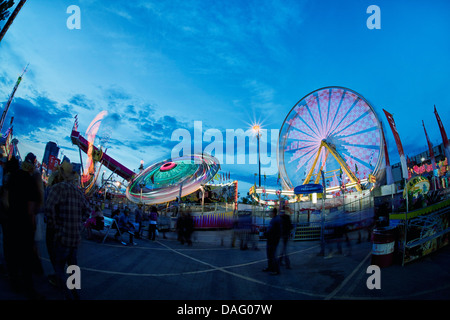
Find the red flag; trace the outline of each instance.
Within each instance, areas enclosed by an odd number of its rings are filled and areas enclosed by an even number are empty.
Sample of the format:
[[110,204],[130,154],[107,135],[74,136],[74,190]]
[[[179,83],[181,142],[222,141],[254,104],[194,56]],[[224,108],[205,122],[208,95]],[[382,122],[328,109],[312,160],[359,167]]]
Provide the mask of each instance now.
[[425,127],[423,119],[422,122],[425,134],[426,137],[429,150],[431,161],[433,172],[436,168],[436,164],[435,157],[433,150],[433,147],[431,143],[427,134]]
[[382,129],[382,134],[384,146],[385,155],[386,169],[386,184],[389,185],[394,183],[393,179],[392,170],[390,163],[388,151],[383,128]]
[[406,160],[401,142],[392,114],[383,109],[390,126],[396,142],[398,151],[400,156],[400,160],[402,169],[403,178],[406,179],[408,178],[408,172]]
[[439,126],[443,142],[444,147],[445,155],[447,159],[450,159],[450,147],[449,143],[444,127],[436,109],[435,105],[434,108],[434,112]]

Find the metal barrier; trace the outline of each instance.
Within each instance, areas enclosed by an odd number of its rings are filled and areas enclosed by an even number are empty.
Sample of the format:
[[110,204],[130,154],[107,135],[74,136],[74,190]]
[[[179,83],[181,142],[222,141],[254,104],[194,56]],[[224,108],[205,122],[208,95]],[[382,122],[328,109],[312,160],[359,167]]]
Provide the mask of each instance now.
[[[402,253],[402,264],[410,262],[432,253],[445,246],[448,245],[450,236],[450,227],[449,223],[450,219],[450,207],[444,207],[434,212],[417,216],[406,220],[407,224],[406,233],[405,235],[405,220],[403,220],[397,225],[398,235],[398,246],[399,254]],[[414,211],[409,213],[413,215]]]
[[321,222],[312,222],[308,224],[297,224],[295,228],[295,231],[293,239],[295,241],[307,241],[320,240],[321,234]]

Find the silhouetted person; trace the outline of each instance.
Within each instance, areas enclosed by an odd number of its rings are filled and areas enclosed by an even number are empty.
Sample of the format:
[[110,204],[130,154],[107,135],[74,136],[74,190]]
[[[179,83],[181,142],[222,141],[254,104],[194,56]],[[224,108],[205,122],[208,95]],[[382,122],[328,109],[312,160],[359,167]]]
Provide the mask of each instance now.
[[81,189],[79,187],[79,175],[73,171],[73,167],[70,163],[65,161],[60,167],[62,177],[62,181],[50,187],[45,203],[45,208],[49,218],[48,223],[54,231],[54,250],[55,270],[59,287],[64,293],[66,299],[79,299],[78,292],[74,289],[69,291],[66,285],[66,281],[67,275],[65,271],[65,266],[78,265],[77,256],[78,247],[81,240],[82,219],[90,210],[90,205]]
[[36,262],[35,242],[34,244],[36,225],[35,216],[42,198],[41,192],[34,176],[36,158],[33,153],[28,153],[20,168],[11,172],[5,186],[8,201],[7,206],[7,214],[5,238],[6,249],[5,254],[8,272],[13,290],[18,291],[23,291],[29,299],[43,298],[35,290],[33,282],[33,268]]
[[287,248],[293,226],[291,220],[290,214],[286,212],[286,210],[290,211],[289,207],[286,207],[286,209],[282,211],[280,215],[282,228],[281,241],[282,239],[282,245],[280,257],[280,265],[281,265],[285,264],[286,268],[290,269],[291,268],[289,256],[287,253]]
[[280,270],[279,266],[278,259],[276,259],[276,252],[280,239],[282,230],[280,217],[277,214],[277,210],[278,209],[274,208],[271,214],[272,219],[269,224],[268,229],[266,232],[267,243],[266,246],[266,250],[268,262],[268,267],[262,270],[266,272],[270,272],[274,275],[280,274]]

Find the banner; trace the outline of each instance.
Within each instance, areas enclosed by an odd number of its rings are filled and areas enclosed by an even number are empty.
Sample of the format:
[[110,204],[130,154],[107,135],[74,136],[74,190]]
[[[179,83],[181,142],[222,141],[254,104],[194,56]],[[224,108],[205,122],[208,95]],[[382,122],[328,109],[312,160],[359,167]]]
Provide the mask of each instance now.
[[60,159],[59,159],[53,155],[51,155],[49,156],[48,169],[48,174],[51,174],[56,168],[60,163]]
[[383,109],[390,126],[395,139],[400,157],[400,159],[402,170],[402,174],[404,179],[408,179],[408,172],[406,160],[401,142],[392,114]]
[[450,147],[449,143],[444,127],[436,109],[435,105],[434,107],[434,112],[439,126],[443,142],[445,155],[447,159],[450,159]]

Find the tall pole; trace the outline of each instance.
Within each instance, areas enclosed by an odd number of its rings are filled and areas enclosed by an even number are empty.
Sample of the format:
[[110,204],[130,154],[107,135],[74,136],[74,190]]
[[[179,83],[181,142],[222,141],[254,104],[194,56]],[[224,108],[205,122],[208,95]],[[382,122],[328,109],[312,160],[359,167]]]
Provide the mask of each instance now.
[[404,178],[404,188],[406,191],[406,209],[405,214],[404,233],[403,245],[402,262],[402,266],[404,266],[404,263],[406,251],[407,233],[408,224],[408,220],[409,202],[409,197],[407,187],[407,180],[408,179]]
[[261,169],[260,152],[260,134],[259,129],[258,127],[257,137],[257,141],[258,155],[258,159],[259,175],[259,187],[261,187]]
[[16,91],[22,79],[22,78],[26,72],[28,67],[28,64],[27,64],[22,73],[18,78],[11,94],[5,106],[4,110],[0,119],[0,131],[2,130],[4,122],[10,106],[11,104]]
[[258,124],[256,124],[252,126],[252,130],[256,133],[257,137],[257,145],[258,159],[259,177],[259,187],[261,187],[261,169],[260,152],[260,125]]

